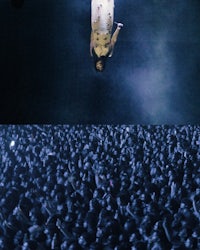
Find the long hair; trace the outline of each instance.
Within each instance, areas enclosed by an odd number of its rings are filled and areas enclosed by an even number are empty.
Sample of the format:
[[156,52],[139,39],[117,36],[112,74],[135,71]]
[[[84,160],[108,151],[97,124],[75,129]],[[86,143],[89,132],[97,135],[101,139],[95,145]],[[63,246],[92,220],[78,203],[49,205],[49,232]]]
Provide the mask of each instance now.
[[[109,53],[105,56],[98,57],[93,48],[92,52],[93,54],[94,66],[96,71],[98,72],[102,72],[105,68],[106,61]],[[96,67],[98,62],[100,62],[102,66],[102,70],[100,70]]]

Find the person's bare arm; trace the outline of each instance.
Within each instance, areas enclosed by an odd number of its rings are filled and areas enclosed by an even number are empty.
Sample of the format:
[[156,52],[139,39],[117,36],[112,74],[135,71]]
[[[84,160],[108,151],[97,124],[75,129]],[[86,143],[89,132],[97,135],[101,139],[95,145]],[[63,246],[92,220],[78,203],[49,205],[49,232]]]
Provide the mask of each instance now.
[[68,231],[64,229],[66,228],[64,228],[60,219],[57,219],[56,224],[57,227],[67,240],[73,239],[74,238],[72,234],[68,232],[66,232]]
[[166,236],[169,242],[172,242],[172,236],[170,231],[167,225],[167,220],[165,217],[162,223],[163,228]]
[[117,27],[115,31],[112,36],[111,41],[111,45],[114,46],[116,42],[120,31],[123,26],[123,24],[121,23],[116,23],[117,25]]
[[192,198],[192,203],[194,211],[195,216],[200,220],[200,213],[199,213],[197,208],[196,205],[196,200],[194,195]]
[[117,27],[115,31],[112,36],[111,41],[111,51],[110,56],[112,56],[112,53],[115,45],[117,41],[118,36],[120,31],[123,26],[123,24],[121,23],[117,23]]

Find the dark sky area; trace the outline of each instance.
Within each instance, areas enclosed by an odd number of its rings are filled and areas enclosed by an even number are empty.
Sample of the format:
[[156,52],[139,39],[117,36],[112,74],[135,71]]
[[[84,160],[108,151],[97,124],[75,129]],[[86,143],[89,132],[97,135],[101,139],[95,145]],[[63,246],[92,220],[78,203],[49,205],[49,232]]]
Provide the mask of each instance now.
[[92,59],[89,54],[90,30],[90,0],[25,0],[22,9],[16,9],[12,7],[9,0],[0,0],[0,119],[0,123],[41,123],[124,124],[200,124],[200,0],[115,0],[115,20],[124,23],[112,58],[108,59],[104,73],[95,72]]

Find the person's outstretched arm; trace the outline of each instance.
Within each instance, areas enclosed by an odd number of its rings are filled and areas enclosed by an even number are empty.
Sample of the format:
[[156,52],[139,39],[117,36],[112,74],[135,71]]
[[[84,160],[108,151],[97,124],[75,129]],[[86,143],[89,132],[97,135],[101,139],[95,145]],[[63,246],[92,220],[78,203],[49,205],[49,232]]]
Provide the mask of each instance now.
[[70,233],[64,228],[60,219],[57,219],[56,224],[57,227],[67,240],[69,240],[74,239],[73,235]]
[[123,26],[123,24],[121,23],[117,23],[117,27],[115,31],[112,36],[111,41],[111,51],[110,56],[112,56],[113,50],[115,45],[117,41],[118,36],[120,31]]
[[196,205],[196,198],[195,195],[192,199],[192,203],[194,211],[195,216],[200,220],[200,213],[199,213],[197,208]]
[[165,217],[162,223],[163,228],[166,236],[169,242],[172,242],[172,236],[167,224],[167,220]]

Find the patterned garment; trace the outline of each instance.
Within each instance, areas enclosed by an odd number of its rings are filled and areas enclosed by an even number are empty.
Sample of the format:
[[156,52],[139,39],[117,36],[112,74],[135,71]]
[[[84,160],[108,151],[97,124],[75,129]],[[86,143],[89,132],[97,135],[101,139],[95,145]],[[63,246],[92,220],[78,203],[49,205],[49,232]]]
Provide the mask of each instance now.
[[101,34],[111,33],[112,32],[112,28],[114,17],[114,0],[92,0],[91,7],[91,18],[92,28],[94,32],[97,31]]
[[112,29],[113,25],[114,15],[114,0],[92,0],[91,3],[91,23],[92,29],[91,38],[95,52],[98,56],[106,56],[110,51],[110,45]]

